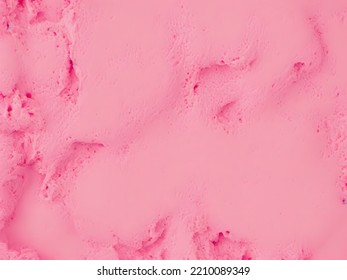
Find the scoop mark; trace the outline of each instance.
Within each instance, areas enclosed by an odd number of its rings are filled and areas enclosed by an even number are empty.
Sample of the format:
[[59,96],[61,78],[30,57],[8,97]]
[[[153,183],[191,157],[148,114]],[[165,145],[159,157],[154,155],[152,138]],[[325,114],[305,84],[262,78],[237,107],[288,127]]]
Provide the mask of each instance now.
[[139,247],[126,245],[122,243],[118,243],[113,246],[118,255],[120,260],[139,259],[143,260],[150,259],[160,259],[162,260],[167,259],[167,251],[164,246],[165,240],[167,236],[168,224],[170,217],[165,217],[167,218],[159,219],[148,231],[148,236],[143,239],[140,243],[141,244]]
[[70,57],[67,64],[67,75],[64,88],[60,91],[59,95],[67,101],[76,104],[78,98],[79,92],[79,79],[77,74],[75,68],[73,60]]
[[69,190],[63,186],[70,185],[64,182],[74,180],[76,177],[79,171],[91,158],[98,150],[104,147],[104,145],[100,143],[90,143],[75,141],[68,148],[66,152],[62,155],[61,159],[57,163],[55,167],[45,173],[45,178],[42,184],[41,189],[41,195],[43,199],[51,201],[60,201],[65,197]]
[[216,260],[221,259],[238,260],[253,259],[251,247],[250,243],[243,240],[238,239],[230,237],[230,231],[219,232],[215,235],[208,226],[204,231],[195,232],[193,235],[193,242],[195,245],[197,259],[209,259]]

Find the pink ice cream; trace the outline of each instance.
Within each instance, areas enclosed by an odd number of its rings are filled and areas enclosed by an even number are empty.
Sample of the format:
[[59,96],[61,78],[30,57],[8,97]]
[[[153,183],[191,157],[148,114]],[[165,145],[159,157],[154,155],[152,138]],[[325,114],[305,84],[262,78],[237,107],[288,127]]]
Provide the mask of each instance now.
[[112,1],[80,0],[0,0],[0,259],[347,259],[347,4],[345,0],[323,1],[187,0]]

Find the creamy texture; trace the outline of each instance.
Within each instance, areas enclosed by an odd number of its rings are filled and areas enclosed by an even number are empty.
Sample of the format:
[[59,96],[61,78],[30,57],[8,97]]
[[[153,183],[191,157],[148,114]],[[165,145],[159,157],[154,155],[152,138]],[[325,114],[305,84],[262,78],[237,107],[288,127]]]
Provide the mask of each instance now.
[[0,259],[347,259],[347,68],[347,1],[253,1],[151,0],[147,1],[43,0],[0,0]]

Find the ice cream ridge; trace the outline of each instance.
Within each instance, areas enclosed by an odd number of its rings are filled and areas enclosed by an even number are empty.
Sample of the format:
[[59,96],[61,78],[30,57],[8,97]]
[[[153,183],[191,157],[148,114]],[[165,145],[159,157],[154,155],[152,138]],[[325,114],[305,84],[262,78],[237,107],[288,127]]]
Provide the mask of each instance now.
[[0,0],[0,259],[179,259],[221,259],[244,260],[267,259],[347,259],[347,68],[347,1],[273,0],[166,0],[130,1],[60,0]]

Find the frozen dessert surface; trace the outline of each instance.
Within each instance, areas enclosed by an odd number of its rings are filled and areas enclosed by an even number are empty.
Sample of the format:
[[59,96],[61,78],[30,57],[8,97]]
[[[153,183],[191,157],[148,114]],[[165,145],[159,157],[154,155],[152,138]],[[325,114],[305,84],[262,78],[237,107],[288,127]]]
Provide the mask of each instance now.
[[347,83],[346,76],[347,54],[347,1],[283,1],[225,0],[207,1],[151,0],[147,1],[41,0],[0,0],[0,259],[347,259]]

